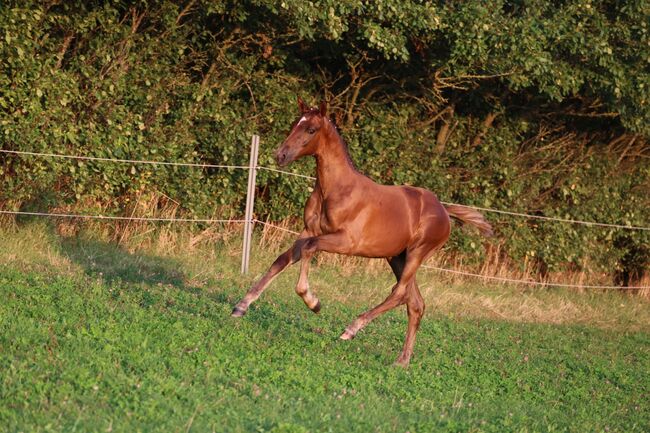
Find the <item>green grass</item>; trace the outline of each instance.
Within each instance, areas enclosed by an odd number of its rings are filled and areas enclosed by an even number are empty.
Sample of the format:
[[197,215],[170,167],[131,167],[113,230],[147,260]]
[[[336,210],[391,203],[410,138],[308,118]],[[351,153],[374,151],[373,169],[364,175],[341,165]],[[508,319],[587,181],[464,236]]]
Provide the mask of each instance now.
[[[610,326],[534,323],[452,314],[453,309],[430,313],[423,321],[411,367],[407,370],[390,366],[400,351],[407,321],[402,309],[378,318],[349,343],[337,339],[344,326],[375,299],[327,296],[363,284],[384,288],[390,277],[356,272],[343,276],[327,265],[313,270],[314,280],[324,305],[321,315],[313,315],[292,292],[295,272],[279,279],[242,319],[231,319],[229,312],[255,275],[239,278],[236,267],[237,258],[227,239],[200,258],[183,255],[128,252],[96,239],[60,239],[41,226],[1,232],[0,249],[0,431],[126,431],[309,432],[554,431],[647,431],[650,427],[650,340],[646,321],[631,323],[629,318]],[[584,305],[599,305],[598,311],[615,311],[621,305],[645,301],[604,293],[600,299],[585,295]],[[255,274],[267,265],[271,254],[255,258]],[[531,295],[504,287],[495,297]]]

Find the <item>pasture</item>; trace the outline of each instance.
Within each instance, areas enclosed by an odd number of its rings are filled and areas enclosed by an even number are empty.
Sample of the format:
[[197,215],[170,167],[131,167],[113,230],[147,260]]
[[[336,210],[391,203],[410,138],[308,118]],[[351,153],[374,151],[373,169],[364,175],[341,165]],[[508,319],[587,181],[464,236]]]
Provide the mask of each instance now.
[[[306,2],[182,0],[115,0],[111,2],[8,0],[0,8],[0,137],[0,432],[434,432],[650,432],[650,213],[650,114],[648,2],[489,2],[352,1]],[[354,318],[385,299],[395,281],[385,261],[318,255],[309,276],[310,285],[322,304],[308,291],[306,275],[312,255],[319,250],[390,259],[399,281],[389,300],[353,322]],[[304,225],[311,237],[298,243],[262,278],[277,255],[292,244],[287,232],[307,202]],[[492,241],[458,229],[448,241],[447,213],[496,236]],[[296,296],[297,265],[282,275],[255,301],[275,272],[300,256],[302,273]],[[443,252],[417,271],[419,290],[413,280],[418,265],[444,243]],[[410,333],[404,307],[365,323],[404,300],[408,305]],[[412,345],[425,300],[426,308],[413,352]],[[245,269],[251,244],[250,272],[241,276],[239,257]],[[278,169],[308,155],[317,160]],[[557,281],[581,290],[548,286]],[[409,369],[392,366],[397,358]],[[259,225],[249,243],[254,220]]]
[[477,282],[443,281],[438,274],[420,271],[419,277],[428,307],[418,337],[412,364],[408,370],[390,366],[401,349],[407,319],[403,307],[377,319],[350,342],[337,339],[350,319],[385,296],[393,280],[387,265],[323,262],[312,271],[312,285],[324,303],[320,315],[313,314],[293,292],[298,268],[282,274],[242,320],[230,318],[231,307],[273,258],[280,245],[255,245],[249,276],[238,275],[238,235],[196,244],[176,240],[173,247],[158,239],[145,247],[116,246],[94,236],[61,237],[46,225],[32,222],[22,227],[4,228],[0,237],[0,431],[88,431],[345,432],[518,431],[647,431],[650,426],[650,364],[649,311],[647,298],[616,293],[579,293],[554,289],[526,290]]

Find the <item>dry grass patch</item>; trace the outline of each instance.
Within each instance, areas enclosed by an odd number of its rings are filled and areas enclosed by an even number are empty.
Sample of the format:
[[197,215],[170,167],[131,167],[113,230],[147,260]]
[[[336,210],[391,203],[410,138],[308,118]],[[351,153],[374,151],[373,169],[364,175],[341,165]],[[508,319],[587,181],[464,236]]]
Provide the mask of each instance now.
[[[24,226],[4,225],[0,254],[0,263],[50,273],[78,274],[84,273],[103,278],[120,278],[128,280],[174,284],[210,291],[225,281],[241,294],[266,271],[277,255],[291,244],[296,235],[267,227],[259,230],[253,248],[250,274],[243,276],[239,273],[240,265],[242,226],[235,224],[211,226],[198,231],[182,226],[166,225],[155,227],[143,223],[127,237],[115,238],[107,224],[93,222],[74,231],[74,236],[64,236],[45,222],[32,222]],[[504,284],[447,274],[428,269],[421,269],[418,274],[418,281],[427,305],[427,315],[558,324],[581,324],[606,328],[650,330],[650,300],[647,294],[621,293],[617,291],[581,290]],[[314,262],[310,276],[311,286],[323,302],[323,314],[327,314],[327,303],[338,302],[353,306],[358,313],[379,303],[389,294],[395,280],[385,260],[320,254]],[[296,298],[296,308],[303,308],[293,291],[298,275],[298,266],[293,266],[278,277],[258,302],[272,302],[275,297]],[[525,271],[514,271],[493,258],[476,273],[521,279],[531,278]],[[461,268],[462,264],[443,252],[428,263],[445,268]]]

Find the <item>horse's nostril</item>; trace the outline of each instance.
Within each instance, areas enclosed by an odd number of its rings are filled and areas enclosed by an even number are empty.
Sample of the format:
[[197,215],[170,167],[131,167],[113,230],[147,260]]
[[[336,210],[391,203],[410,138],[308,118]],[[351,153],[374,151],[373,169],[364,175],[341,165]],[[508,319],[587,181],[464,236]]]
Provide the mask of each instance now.
[[275,153],[275,158],[276,162],[280,165],[284,165],[288,159],[289,157],[289,152],[285,149],[278,149]]

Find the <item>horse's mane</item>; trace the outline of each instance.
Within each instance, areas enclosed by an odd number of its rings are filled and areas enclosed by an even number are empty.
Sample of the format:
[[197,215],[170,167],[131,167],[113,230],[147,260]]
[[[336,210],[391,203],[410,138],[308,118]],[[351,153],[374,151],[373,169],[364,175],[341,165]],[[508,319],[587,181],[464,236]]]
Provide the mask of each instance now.
[[354,167],[355,166],[351,158],[348,145],[346,141],[341,134],[339,127],[336,123],[335,119],[333,119],[328,116],[324,116],[326,120],[331,124],[334,134],[341,144],[348,162]]

